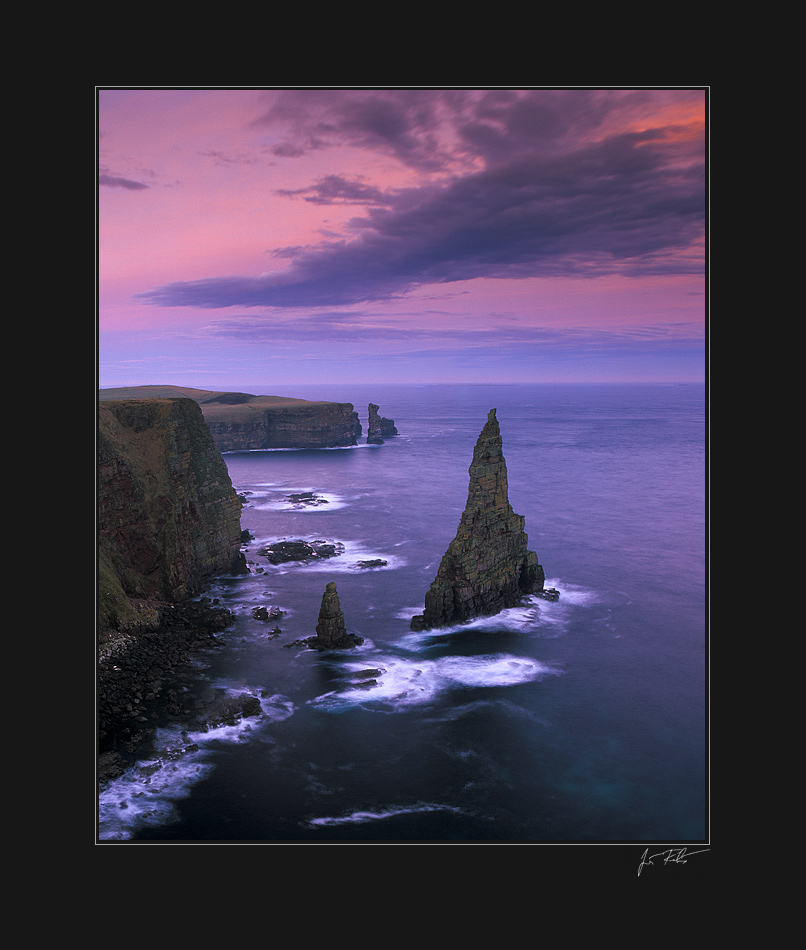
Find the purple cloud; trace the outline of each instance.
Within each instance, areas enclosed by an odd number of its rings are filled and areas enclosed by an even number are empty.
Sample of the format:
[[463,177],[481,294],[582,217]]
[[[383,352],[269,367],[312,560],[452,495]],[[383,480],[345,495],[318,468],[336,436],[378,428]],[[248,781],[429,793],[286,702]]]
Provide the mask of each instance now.
[[139,299],[162,306],[229,307],[313,307],[346,305],[400,296],[418,286],[481,278],[634,276],[702,272],[701,254],[691,252],[704,237],[704,143],[672,135],[674,129],[646,128],[638,132],[607,132],[614,109],[632,113],[651,103],[654,92],[633,91],[614,97],[598,91],[442,91],[397,90],[349,93],[321,90],[279,95],[259,122],[288,131],[288,137],[275,147],[288,155],[345,143],[391,154],[411,167],[429,173],[422,186],[386,193],[361,181],[334,175],[286,195],[318,203],[356,203],[365,210],[351,222],[352,240],[294,249],[286,272],[262,277],[230,276],[169,284],[139,295]]

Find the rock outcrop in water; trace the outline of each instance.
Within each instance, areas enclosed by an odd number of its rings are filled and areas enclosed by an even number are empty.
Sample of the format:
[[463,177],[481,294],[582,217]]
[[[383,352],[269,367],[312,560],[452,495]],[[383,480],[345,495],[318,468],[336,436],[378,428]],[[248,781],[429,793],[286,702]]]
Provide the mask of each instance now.
[[393,420],[379,416],[379,406],[371,402],[368,406],[368,434],[366,440],[367,444],[383,444],[386,438],[390,438],[398,435],[398,431],[394,424]]
[[508,499],[507,473],[496,410],[492,409],[477,441],[469,471],[469,489],[466,507],[461,517],[457,533],[443,557],[435,579],[425,597],[425,612],[412,618],[411,629],[424,629],[453,625],[476,617],[494,614],[505,608],[516,606],[525,595],[543,590],[545,576],[535,553],[527,549],[528,538],[524,531],[525,519],[513,511]]
[[288,562],[306,562],[312,560],[337,556],[344,552],[344,546],[339,542],[328,542],[323,540],[307,541],[296,539],[297,540],[281,541],[275,542],[260,549],[259,553],[264,556],[273,564],[282,564]]
[[321,649],[336,649],[352,647],[363,643],[363,639],[347,632],[335,581],[327,584],[323,597],[316,628],[316,637],[307,641],[309,645]]

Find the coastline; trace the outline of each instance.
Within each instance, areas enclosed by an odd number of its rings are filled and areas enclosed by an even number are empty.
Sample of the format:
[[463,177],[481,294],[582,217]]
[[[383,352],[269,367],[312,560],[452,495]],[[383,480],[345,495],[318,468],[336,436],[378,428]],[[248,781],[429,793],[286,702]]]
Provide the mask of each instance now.
[[203,596],[199,601],[180,604],[153,604],[160,616],[159,625],[137,630],[105,632],[99,635],[96,692],[97,740],[97,780],[99,787],[119,776],[150,742],[156,729],[173,717],[193,714],[192,683],[198,680],[198,661],[207,651],[220,649],[224,644],[220,634],[235,622],[231,612]]

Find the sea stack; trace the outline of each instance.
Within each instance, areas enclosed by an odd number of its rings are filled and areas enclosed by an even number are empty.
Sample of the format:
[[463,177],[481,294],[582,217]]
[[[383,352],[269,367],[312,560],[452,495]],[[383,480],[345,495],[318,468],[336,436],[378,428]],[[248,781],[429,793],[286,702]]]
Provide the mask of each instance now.
[[377,404],[369,403],[368,408],[368,432],[366,440],[367,444],[383,444],[385,439],[398,435],[398,431],[394,424],[394,420],[379,416],[379,407]]
[[378,412],[379,408],[378,404],[369,403],[368,408],[368,432],[366,440],[367,444],[383,444],[384,440],[381,434],[381,420]]
[[321,649],[344,648],[361,644],[363,639],[346,632],[344,615],[341,608],[336,583],[331,581],[327,585],[323,596],[316,628],[316,636],[308,641],[310,645]]
[[534,552],[527,550],[528,537],[524,531],[525,519],[513,511],[508,499],[507,472],[496,409],[492,409],[477,441],[469,471],[469,486],[467,502],[456,535],[443,557],[435,579],[425,597],[425,612],[412,618],[411,627],[415,630],[454,625],[481,616],[490,615],[519,604],[525,595],[543,591],[545,575]]

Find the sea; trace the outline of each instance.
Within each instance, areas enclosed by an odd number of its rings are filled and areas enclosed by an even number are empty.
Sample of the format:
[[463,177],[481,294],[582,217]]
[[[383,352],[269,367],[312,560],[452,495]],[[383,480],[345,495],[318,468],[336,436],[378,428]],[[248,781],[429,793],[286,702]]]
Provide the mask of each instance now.
[[[262,715],[207,731],[199,731],[193,713],[159,720],[148,748],[99,794],[97,843],[400,844],[698,843],[709,838],[709,654],[707,528],[707,389],[699,384],[355,385],[294,387],[294,397],[353,402],[367,434],[367,404],[374,401],[400,432],[383,444],[331,449],[232,452],[223,455],[235,488],[246,500],[240,523],[254,536],[244,547],[250,574],[217,578],[204,594],[230,608],[236,620],[215,648],[197,655],[186,686],[188,709],[195,714],[200,696],[246,693],[259,698]],[[462,625],[414,633],[410,628],[465,508],[473,447],[492,407],[498,411],[511,499],[559,601],[528,597],[521,606]],[[364,640],[349,650],[316,652],[298,641],[314,635],[322,594],[335,581],[348,630]],[[336,557],[273,566],[259,550],[280,539],[324,540],[338,544]],[[267,623],[252,616],[257,606],[277,607],[283,615]],[[288,497],[310,492],[314,505]]]

